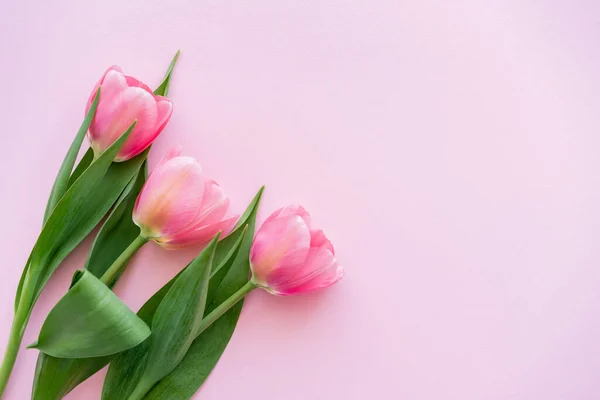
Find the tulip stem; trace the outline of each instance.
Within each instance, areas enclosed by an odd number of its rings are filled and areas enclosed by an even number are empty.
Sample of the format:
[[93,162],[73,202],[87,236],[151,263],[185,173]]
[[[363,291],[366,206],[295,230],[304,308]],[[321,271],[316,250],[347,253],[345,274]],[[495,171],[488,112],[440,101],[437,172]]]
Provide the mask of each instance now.
[[130,244],[119,256],[107,270],[102,276],[100,280],[108,286],[114,282],[120,273],[124,270],[127,265],[127,263],[130,259],[143,245],[147,243],[148,239],[140,235],[130,243]]
[[226,312],[234,306],[248,294],[257,287],[251,279],[241,288],[230,297],[222,303],[211,312],[203,318],[199,326],[196,336],[197,337],[206,329]]
[[23,283],[23,287],[10,331],[8,343],[5,352],[0,369],[0,399],[5,390],[16,360],[23,337],[26,325],[29,319],[33,301],[32,296],[33,285],[29,283],[29,275],[28,272]]

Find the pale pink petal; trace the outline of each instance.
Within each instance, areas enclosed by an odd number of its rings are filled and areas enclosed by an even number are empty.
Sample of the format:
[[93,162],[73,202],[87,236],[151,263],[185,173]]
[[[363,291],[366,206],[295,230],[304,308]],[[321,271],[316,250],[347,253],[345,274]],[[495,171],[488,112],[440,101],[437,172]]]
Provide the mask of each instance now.
[[336,282],[341,278],[341,274],[343,270],[339,268],[336,260],[332,253],[323,246],[318,248],[311,248],[305,262],[302,266],[288,267],[283,267],[278,269],[271,274],[268,279],[268,286],[274,293],[286,295],[309,292],[324,287],[328,286]]
[[[120,73],[123,74],[123,72],[121,68],[115,65],[107,69],[100,79],[95,85],[90,95],[86,106],[85,113],[86,113],[86,115],[90,108],[94,98],[96,92],[102,83],[102,82],[109,71],[115,71]],[[125,87],[122,88],[125,89]]]
[[144,230],[148,237],[166,236],[177,233],[189,225],[195,219],[199,212],[199,205],[204,194],[205,181],[201,173],[201,167],[194,158],[180,156],[171,159],[155,169],[149,177],[137,200],[134,210],[134,222]]
[[103,92],[101,96],[100,104],[93,122],[89,129],[93,148],[98,151],[104,151],[130,127],[135,120],[136,126],[119,152],[118,158],[131,157],[135,156],[151,143],[154,138],[157,115],[156,105],[152,96],[140,88],[127,88],[126,90],[118,93],[111,99],[105,97]]
[[235,224],[239,216],[232,216],[212,224],[199,227],[193,231],[162,238],[158,239],[157,243],[163,247],[169,249],[174,249],[196,244],[204,243],[210,240],[219,232],[221,232],[221,237],[228,235]]
[[335,252],[332,243],[328,240],[323,231],[319,229],[312,229],[311,232],[311,245],[310,243],[311,248],[320,247],[324,247],[330,251],[335,256]]
[[287,217],[293,215],[297,215],[304,219],[304,220],[309,228],[311,225],[311,221],[310,214],[300,205],[289,205],[277,210],[272,214],[268,218],[265,223],[270,221],[276,218],[283,217]]
[[162,132],[162,131],[170,119],[172,114],[173,109],[173,105],[171,101],[164,97],[160,96],[154,96],[157,103],[157,110],[158,114],[157,123],[157,129],[158,133]]
[[128,86],[133,87],[139,87],[151,94],[153,94],[153,93],[152,89],[142,82],[131,76],[125,76],[126,80]]
[[281,263],[285,261],[290,264],[295,264],[303,261],[306,257],[310,248],[310,233],[309,228],[304,219],[297,215],[290,215],[286,217],[276,218],[264,223],[257,233],[251,251],[250,258],[255,279],[261,282],[266,282],[269,275],[275,270],[280,267]]
[[161,159],[155,168],[156,169],[160,167],[173,158],[178,157],[181,153],[181,147],[182,146],[178,145],[170,148]]

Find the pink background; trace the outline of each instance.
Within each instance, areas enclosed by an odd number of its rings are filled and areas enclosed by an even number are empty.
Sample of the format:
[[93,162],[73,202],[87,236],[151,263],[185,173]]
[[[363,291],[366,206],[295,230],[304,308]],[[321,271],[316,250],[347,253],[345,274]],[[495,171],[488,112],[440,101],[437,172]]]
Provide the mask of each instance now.
[[[0,61],[3,156],[0,160],[2,195],[0,350],[4,345],[12,315],[12,301],[21,269],[38,234],[46,198],[60,162],[81,121],[88,92],[105,68],[115,63],[155,87],[175,50],[183,49],[170,94],[175,104],[174,118],[150,154],[151,166],[172,144],[179,144],[231,193],[234,210],[241,211],[261,184],[267,184],[260,220],[276,207],[298,201],[306,206],[333,241],[348,274],[339,285],[317,295],[280,299],[258,292],[251,294],[226,354],[196,398],[277,400],[371,399],[460,400],[598,399],[600,395],[600,252],[599,69],[600,7],[597,1],[472,0],[356,1],[168,1],[146,0],[64,1],[0,0]],[[172,253],[149,245],[140,252],[117,287],[118,294],[135,310],[194,255],[195,250]],[[24,342],[32,342],[49,308],[65,293],[72,271],[81,266],[90,244],[89,238],[67,261],[51,281],[36,307]],[[5,399],[28,400],[37,353],[22,350]],[[72,393],[67,399],[97,399],[105,372],[100,373]]]

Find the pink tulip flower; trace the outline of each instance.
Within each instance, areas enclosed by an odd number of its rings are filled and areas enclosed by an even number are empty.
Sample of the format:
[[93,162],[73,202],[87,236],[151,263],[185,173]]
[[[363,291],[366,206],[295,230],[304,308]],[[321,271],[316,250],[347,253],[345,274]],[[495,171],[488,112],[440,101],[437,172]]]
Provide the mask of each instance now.
[[252,282],[273,294],[280,295],[291,295],[309,292],[330,286],[340,280],[343,275],[343,269],[336,260],[333,246],[321,230],[312,228],[309,214],[302,206],[288,206],[274,212],[264,223],[257,233],[250,254],[251,267],[253,274]]
[[218,184],[214,181],[203,176],[199,163],[193,157],[179,156],[179,150],[175,149],[167,153],[159,163],[149,177],[137,199],[133,213],[133,220],[141,229],[141,235],[153,241],[166,248],[176,248],[206,242],[220,231],[224,235],[230,231],[238,217],[234,216],[226,217],[229,204],[229,199]]
[[112,66],[105,73],[93,90],[86,108],[86,113],[92,104],[93,98],[100,85],[101,89],[100,99],[95,115],[88,132],[88,136],[95,154],[99,154],[103,152],[127,130],[134,121],[137,123],[114,160],[118,162],[129,160],[143,151],[155,140],[170,119],[172,112],[172,102],[165,97],[154,95],[153,91],[145,84],[130,76],[126,76],[119,66]]

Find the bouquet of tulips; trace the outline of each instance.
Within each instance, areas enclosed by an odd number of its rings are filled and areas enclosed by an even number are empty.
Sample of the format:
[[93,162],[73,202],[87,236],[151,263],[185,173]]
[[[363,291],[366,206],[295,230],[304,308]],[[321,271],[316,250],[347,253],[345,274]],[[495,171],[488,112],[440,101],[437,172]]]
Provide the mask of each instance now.
[[[26,263],[16,293],[13,323],[0,370],[0,398],[4,393],[33,308],[47,282],[63,261],[97,225],[101,224],[84,265],[73,276],[69,290],[47,315],[36,341],[28,346],[39,351],[32,393],[33,400],[60,399],[103,367],[110,364],[100,398],[107,400],[167,399],[172,400],[189,400],[203,383],[218,361],[234,331],[245,295],[259,287],[275,295],[294,295],[330,286],[342,277],[343,271],[336,261],[333,247],[322,231],[314,227],[306,210],[300,206],[286,206],[272,213],[255,235],[255,221],[262,191],[262,187],[241,216],[229,214],[229,198],[216,182],[204,176],[198,162],[175,149],[168,151],[148,176],[146,159],[152,143],[169,121],[174,107],[167,97],[177,53],[163,81],[154,91],[116,66],[108,69],[93,89],[87,104],[85,118],[60,168],[48,199],[42,229]],[[137,313],[129,309],[112,291],[132,256],[149,241],[170,251],[190,245],[205,244],[200,254],[150,298]],[[91,145],[83,157],[76,162],[86,134]]]

